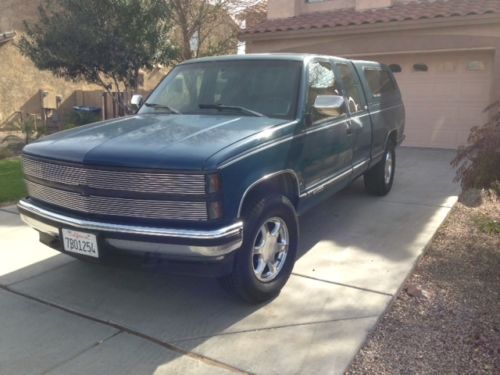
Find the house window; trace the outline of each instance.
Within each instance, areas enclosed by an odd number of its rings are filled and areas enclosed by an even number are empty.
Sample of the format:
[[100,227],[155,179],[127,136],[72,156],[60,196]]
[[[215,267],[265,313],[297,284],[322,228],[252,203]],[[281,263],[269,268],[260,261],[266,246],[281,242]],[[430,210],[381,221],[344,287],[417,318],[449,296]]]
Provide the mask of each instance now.
[[450,62],[443,62],[435,65],[435,70],[439,72],[448,73],[455,72],[456,70],[456,65],[454,62],[448,61]]
[[402,72],[402,68],[401,65],[397,64],[390,64],[389,66],[390,70],[394,73],[398,73]]
[[413,65],[413,71],[416,72],[427,72],[428,70],[428,66],[426,64],[420,63],[418,63]]
[[485,64],[483,61],[471,61],[467,63],[467,70],[470,71],[483,71],[486,69]]

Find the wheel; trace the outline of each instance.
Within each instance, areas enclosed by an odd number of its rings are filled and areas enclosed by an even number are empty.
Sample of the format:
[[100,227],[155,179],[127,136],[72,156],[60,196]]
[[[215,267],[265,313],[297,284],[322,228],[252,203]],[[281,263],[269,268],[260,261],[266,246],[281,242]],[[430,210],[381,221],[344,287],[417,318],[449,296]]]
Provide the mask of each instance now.
[[254,208],[246,216],[242,247],[236,252],[233,272],[229,275],[219,279],[225,289],[231,291],[244,300],[251,303],[260,303],[271,299],[277,296],[287,281],[292,271],[295,261],[298,243],[298,220],[294,207],[286,197],[279,195],[257,198],[249,206]]
[[396,158],[395,149],[395,145],[390,141],[387,146],[382,160],[364,174],[364,184],[367,191],[372,194],[380,196],[388,195],[392,187],[394,179]]

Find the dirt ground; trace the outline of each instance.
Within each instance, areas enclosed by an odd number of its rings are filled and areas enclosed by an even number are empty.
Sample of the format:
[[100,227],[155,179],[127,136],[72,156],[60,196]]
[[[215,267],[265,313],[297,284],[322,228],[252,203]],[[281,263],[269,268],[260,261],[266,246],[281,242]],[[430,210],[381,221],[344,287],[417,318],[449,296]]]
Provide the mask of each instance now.
[[469,207],[459,202],[438,232],[414,271],[405,284],[397,298],[376,327],[346,373],[351,375],[358,374],[500,374],[500,200],[483,192],[481,202],[474,207]]

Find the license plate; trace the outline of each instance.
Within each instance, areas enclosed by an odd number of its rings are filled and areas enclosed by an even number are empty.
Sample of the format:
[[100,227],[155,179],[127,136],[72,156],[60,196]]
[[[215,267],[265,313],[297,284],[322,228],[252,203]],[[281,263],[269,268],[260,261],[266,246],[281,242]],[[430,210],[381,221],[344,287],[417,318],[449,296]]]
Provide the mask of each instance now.
[[98,258],[99,256],[96,235],[90,233],[82,232],[66,229],[62,229],[62,233],[64,250],[70,252],[93,257]]

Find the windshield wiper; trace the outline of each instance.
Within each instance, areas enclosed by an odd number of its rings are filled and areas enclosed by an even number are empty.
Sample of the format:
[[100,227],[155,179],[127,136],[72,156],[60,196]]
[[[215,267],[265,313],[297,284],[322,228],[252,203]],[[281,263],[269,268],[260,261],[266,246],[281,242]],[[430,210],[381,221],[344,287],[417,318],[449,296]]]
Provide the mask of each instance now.
[[231,110],[236,111],[250,115],[258,117],[265,117],[265,115],[259,112],[240,106],[232,106],[220,104],[199,104],[199,108],[202,109],[215,109],[219,111],[227,110]]
[[181,112],[167,105],[165,105],[154,103],[144,103],[145,106],[156,109],[165,109],[172,113],[177,114],[181,114]]

